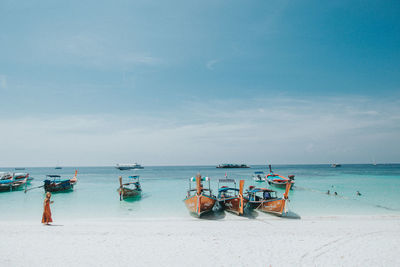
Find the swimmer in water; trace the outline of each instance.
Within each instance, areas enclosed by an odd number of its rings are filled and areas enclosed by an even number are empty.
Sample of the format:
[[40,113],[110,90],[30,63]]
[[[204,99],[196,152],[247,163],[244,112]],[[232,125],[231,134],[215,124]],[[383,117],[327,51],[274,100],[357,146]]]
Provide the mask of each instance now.
[[334,192],[334,195],[337,196],[338,195],[337,192]]
[[328,190],[326,194],[330,195],[330,190]]
[[362,195],[358,190],[356,193],[357,196],[361,196]]

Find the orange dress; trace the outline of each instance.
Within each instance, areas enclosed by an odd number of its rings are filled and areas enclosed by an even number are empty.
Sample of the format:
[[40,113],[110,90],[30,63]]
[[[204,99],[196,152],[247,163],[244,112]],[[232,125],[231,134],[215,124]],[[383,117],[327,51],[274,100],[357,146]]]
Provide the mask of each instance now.
[[42,218],[42,223],[46,223],[53,222],[51,216],[50,203],[50,199],[47,199],[46,197],[45,203],[44,210]]

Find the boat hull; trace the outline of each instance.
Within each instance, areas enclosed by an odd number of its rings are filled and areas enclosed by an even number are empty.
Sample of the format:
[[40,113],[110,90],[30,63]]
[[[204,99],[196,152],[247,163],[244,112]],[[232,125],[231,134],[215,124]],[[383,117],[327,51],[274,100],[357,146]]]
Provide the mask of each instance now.
[[136,198],[141,196],[141,190],[126,188],[125,187],[121,189],[118,189],[118,191],[123,199]]
[[[268,181],[268,184],[278,188],[282,188],[285,189],[288,182],[281,183],[272,181]],[[294,182],[289,182],[290,184],[290,189],[292,189]]]
[[55,193],[60,192],[68,192],[73,191],[73,186],[75,185],[69,182],[64,182],[62,183],[55,183],[45,184],[44,187],[45,192],[51,192]]
[[5,192],[21,190],[25,183],[21,184],[15,185],[1,185],[0,188],[0,192]]
[[286,200],[282,198],[278,198],[276,199],[267,200],[259,201],[249,201],[249,205],[248,205],[251,209],[255,209],[259,210],[263,212],[269,213],[281,216],[285,213]]
[[199,217],[204,214],[208,212],[212,211],[213,208],[217,200],[215,198],[205,195],[199,195],[195,195],[184,199],[185,204],[190,213],[191,213]]
[[219,205],[225,210],[236,214],[237,215],[243,215],[244,211],[245,208],[248,202],[248,200],[247,198],[243,198],[242,202],[240,197],[233,197],[235,198],[219,199]]

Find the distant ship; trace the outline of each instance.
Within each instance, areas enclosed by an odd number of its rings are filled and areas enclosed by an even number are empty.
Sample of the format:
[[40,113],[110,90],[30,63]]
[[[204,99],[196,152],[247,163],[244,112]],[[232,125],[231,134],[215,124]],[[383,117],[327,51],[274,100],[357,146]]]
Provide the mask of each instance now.
[[15,170],[25,170],[25,168],[21,167],[16,167]]
[[248,165],[244,164],[221,164],[216,167],[217,168],[251,168]]
[[55,167],[55,169],[56,169],[58,170],[63,168],[60,166],[60,162],[58,160],[57,163]]
[[139,169],[144,169],[144,166],[143,168],[140,164],[136,163],[133,163],[135,164],[117,164],[116,167],[117,169],[122,170]]
[[341,167],[341,164],[332,164],[331,166],[332,168]]

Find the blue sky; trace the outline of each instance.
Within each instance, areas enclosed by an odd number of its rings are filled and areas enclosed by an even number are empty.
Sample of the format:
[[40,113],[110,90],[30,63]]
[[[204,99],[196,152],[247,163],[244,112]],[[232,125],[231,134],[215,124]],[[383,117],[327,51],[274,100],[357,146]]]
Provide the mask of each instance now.
[[66,165],[110,165],[120,162],[140,161],[144,164],[217,164],[221,162],[271,163],[342,163],[365,162],[399,162],[400,154],[400,20],[400,1],[101,1],[4,1],[0,1],[0,122],[4,130],[0,135],[0,148],[11,153],[0,153],[0,166],[34,166],[53,165],[58,161]]

